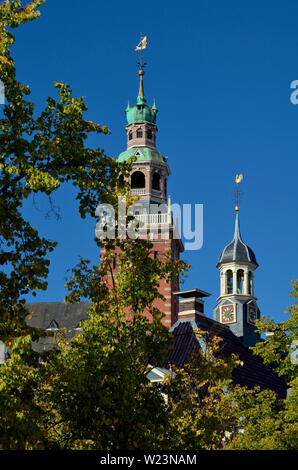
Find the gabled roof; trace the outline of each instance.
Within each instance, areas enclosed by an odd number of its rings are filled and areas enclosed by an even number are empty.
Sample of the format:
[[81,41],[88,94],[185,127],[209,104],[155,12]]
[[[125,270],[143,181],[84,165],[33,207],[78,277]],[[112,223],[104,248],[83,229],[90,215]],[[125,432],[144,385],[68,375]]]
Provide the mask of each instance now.
[[[80,322],[87,319],[87,313],[92,304],[88,302],[73,303],[75,304],[60,302],[41,302],[39,303],[27,303],[26,306],[27,310],[31,313],[32,317],[27,319],[26,321],[29,326],[43,330],[50,330],[54,331],[60,329],[65,329],[70,330],[67,335],[70,337],[78,333],[77,329]],[[49,336],[38,339],[38,342],[34,342],[32,346],[34,350],[41,353],[46,350],[54,347],[55,340],[55,336]],[[52,327],[56,324],[56,328]]]
[[50,325],[55,323],[61,328],[69,328],[71,329],[76,327],[80,321],[87,319],[87,313],[92,304],[89,302],[70,303],[58,302],[41,302],[39,303],[27,303],[26,306],[27,310],[32,314],[32,318],[28,319],[27,322],[29,326],[46,330]]
[[262,389],[271,389],[277,393],[282,398],[286,398],[286,382],[280,377],[268,366],[264,364],[262,358],[253,354],[251,350],[245,347],[240,340],[232,332],[227,326],[201,315],[197,314],[195,319],[187,320],[180,320],[170,329],[173,333],[174,339],[173,347],[168,351],[164,367],[169,368],[171,364],[181,367],[186,363],[192,353],[198,353],[203,344],[196,339],[195,330],[199,329],[207,332],[213,336],[217,336],[223,339],[220,345],[220,354],[227,357],[233,353],[236,354],[243,363],[243,366],[239,366],[233,370],[232,376],[234,383],[242,386],[246,386],[251,389],[258,385]]

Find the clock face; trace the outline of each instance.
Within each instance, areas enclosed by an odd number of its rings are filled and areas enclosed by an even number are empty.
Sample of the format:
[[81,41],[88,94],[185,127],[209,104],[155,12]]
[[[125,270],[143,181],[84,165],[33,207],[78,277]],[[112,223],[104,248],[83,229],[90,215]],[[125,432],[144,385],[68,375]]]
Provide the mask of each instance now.
[[254,324],[256,319],[257,319],[257,311],[256,307],[252,306],[248,306],[247,315],[247,319],[248,323],[253,324]]
[[231,323],[236,321],[235,316],[235,309],[234,305],[227,305],[222,307],[221,308],[221,315],[222,323]]

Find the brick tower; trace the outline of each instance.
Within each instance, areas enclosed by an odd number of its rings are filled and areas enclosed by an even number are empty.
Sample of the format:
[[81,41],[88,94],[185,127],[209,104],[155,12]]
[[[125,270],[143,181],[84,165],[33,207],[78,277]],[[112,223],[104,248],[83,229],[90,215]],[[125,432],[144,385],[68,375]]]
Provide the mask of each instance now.
[[[127,124],[126,128],[127,140],[127,149],[119,155],[118,162],[124,162],[133,156],[137,158],[133,164],[129,179],[131,190],[131,195],[139,196],[132,209],[134,216],[140,221],[142,236],[153,243],[152,256],[162,259],[166,255],[171,254],[172,258],[179,258],[181,253],[184,249],[182,242],[175,228],[170,207],[170,200],[167,195],[167,181],[170,171],[167,160],[156,147],[156,136],[157,130],[156,121],[157,109],[154,101],[151,107],[146,104],[143,83],[144,72],[142,64],[139,71],[139,91],[135,106],[131,107],[128,105],[126,112]],[[169,328],[177,321],[179,308],[178,298],[174,293],[179,289],[178,282],[167,282],[163,279],[160,284],[160,292],[165,298],[165,302],[157,298],[155,306],[164,313],[163,324]]]

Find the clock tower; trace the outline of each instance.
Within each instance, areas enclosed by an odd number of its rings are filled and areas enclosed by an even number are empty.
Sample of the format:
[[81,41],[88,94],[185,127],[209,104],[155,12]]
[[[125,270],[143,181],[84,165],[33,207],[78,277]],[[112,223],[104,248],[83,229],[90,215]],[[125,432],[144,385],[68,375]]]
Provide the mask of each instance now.
[[260,317],[260,313],[254,291],[254,272],[258,265],[254,252],[243,242],[240,232],[239,207],[236,206],[235,228],[233,240],[225,247],[220,256],[217,265],[220,272],[220,295],[217,300],[217,304],[213,312],[213,319],[228,326],[232,331],[243,343],[247,347],[254,346],[259,339],[259,335],[255,331],[254,320]]

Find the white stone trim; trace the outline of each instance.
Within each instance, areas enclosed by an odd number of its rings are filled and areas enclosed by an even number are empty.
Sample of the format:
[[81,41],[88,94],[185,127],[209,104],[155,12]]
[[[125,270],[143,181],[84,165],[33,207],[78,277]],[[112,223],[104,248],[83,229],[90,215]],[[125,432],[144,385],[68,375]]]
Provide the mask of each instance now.
[[181,316],[187,315],[187,316],[196,314],[203,315],[205,314],[202,312],[200,312],[196,310],[188,310],[186,311],[180,312],[178,313],[178,317]]

